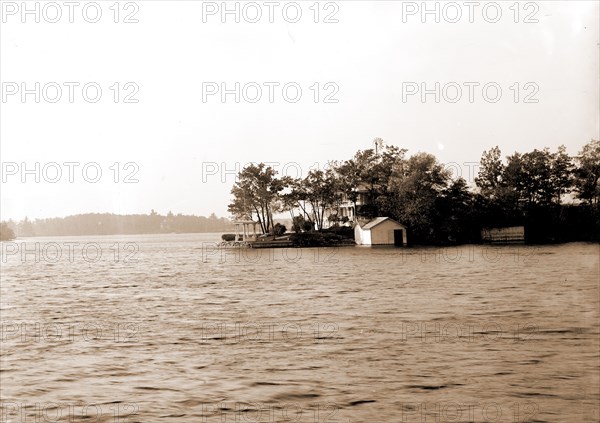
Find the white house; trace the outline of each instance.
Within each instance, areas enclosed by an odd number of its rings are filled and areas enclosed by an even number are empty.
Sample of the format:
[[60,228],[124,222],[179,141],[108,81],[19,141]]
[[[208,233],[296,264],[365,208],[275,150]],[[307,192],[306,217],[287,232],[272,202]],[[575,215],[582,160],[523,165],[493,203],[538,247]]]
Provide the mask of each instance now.
[[356,225],[354,231],[356,244],[361,245],[391,245],[402,246],[407,245],[407,228],[403,225],[388,217],[378,217],[361,226],[360,222]]
[[333,222],[329,221],[328,216],[337,216],[338,219],[347,218],[347,226],[356,221],[357,217],[357,212],[356,207],[358,207],[369,204],[368,198],[369,192],[369,186],[361,182],[354,191],[356,196],[356,202],[351,201],[346,193],[339,193],[341,200],[338,204],[326,208],[325,213],[326,218],[325,221],[325,226],[328,227],[334,226]]

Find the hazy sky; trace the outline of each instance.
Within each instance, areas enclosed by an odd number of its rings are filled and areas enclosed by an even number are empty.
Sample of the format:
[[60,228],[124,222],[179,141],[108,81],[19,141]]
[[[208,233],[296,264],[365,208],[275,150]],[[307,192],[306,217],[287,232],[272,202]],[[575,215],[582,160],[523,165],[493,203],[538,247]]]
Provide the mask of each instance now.
[[[3,96],[1,104],[2,219],[41,218],[89,212],[144,213],[151,211],[226,216],[234,168],[249,162],[270,162],[293,177],[300,167],[303,173],[332,159],[347,159],[358,149],[371,148],[375,136],[413,152],[432,152],[444,163],[478,162],[482,151],[498,144],[504,154],[564,144],[572,155],[599,133],[599,2],[591,1],[522,2],[511,10],[512,2],[482,3],[474,9],[471,22],[465,2],[439,3],[440,23],[435,23],[435,15],[421,15],[422,2],[366,1],[320,2],[318,18],[312,1],[298,3],[303,15],[295,22],[296,5],[274,4],[273,23],[269,22],[269,7],[261,1],[249,6],[239,1],[240,24],[233,14],[221,17],[222,2],[170,1],[122,2],[116,17],[112,1],[98,3],[102,17],[94,24],[96,6],[81,1],[73,11],[73,24],[63,3],[39,2],[40,24],[34,14],[22,16],[19,2],[2,2],[0,75]],[[408,95],[409,89],[434,88],[440,82],[440,103],[435,103],[435,95]],[[208,95],[210,89],[233,89],[240,82],[240,103],[235,103],[235,95]],[[21,97],[22,87],[35,91],[35,82],[40,83],[38,104],[33,93]],[[263,15],[257,23],[246,22],[255,18],[258,4]],[[262,87],[262,98],[253,104],[257,86]],[[96,85],[103,89],[98,101],[93,103]],[[293,104],[296,87],[301,87],[302,97]],[[103,171],[97,183],[92,183],[97,167]],[[57,23],[46,22],[57,17],[57,3],[62,15]],[[462,87],[462,97],[455,103],[456,87]],[[123,183],[131,172],[137,183]],[[73,103],[69,101],[69,84],[73,82]],[[39,163],[39,182],[35,182],[35,163]],[[497,86],[503,96],[493,104]],[[495,21],[496,5],[500,5],[501,17]],[[54,104],[58,85],[63,95]],[[269,86],[272,82],[273,102],[269,102]],[[22,163],[34,172],[24,175]],[[469,86],[472,82],[473,102],[469,101]],[[81,90],[88,82],[87,100]],[[136,103],[123,103],[128,94]],[[123,23],[127,16],[139,23]],[[86,164],[88,182],[81,171]],[[487,98],[481,90],[488,83]],[[463,15],[453,24],[458,10]],[[427,2],[432,11],[437,2]],[[324,103],[327,96],[336,103]]]

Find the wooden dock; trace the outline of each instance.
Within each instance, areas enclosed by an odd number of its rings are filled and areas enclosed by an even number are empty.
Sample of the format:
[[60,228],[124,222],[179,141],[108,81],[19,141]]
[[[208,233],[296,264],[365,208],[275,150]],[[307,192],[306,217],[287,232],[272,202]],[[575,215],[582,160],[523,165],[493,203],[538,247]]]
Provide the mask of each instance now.
[[250,245],[251,248],[286,248],[293,247],[293,242],[288,239],[283,239],[281,240],[264,240],[251,242]]

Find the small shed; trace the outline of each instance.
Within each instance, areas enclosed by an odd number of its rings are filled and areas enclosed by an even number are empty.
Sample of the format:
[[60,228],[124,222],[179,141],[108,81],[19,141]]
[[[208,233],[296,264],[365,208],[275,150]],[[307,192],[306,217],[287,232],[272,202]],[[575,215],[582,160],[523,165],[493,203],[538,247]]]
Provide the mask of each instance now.
[[363,225],[357,224],[354,230],[356,244],[361,245],[390,245],[403,246],[407,245],[407,227],[388,217],[378,217]]

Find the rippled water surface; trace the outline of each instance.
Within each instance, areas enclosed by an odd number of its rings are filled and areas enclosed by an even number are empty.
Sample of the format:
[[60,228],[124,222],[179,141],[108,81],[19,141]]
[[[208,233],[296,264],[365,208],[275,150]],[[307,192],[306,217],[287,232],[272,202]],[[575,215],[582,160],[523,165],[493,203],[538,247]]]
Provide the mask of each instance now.
[[1,315],[2,319],[1,370],[2,421],[279,422],[597,422],[600,397],[599,286],[599,244],[578,244],[536,247],[513,246],[497,247],[466,246],[444,250],[347,247],[331,249],[217,251],[214,247],[218,234],[117,237],[32,238],[2,245]]

